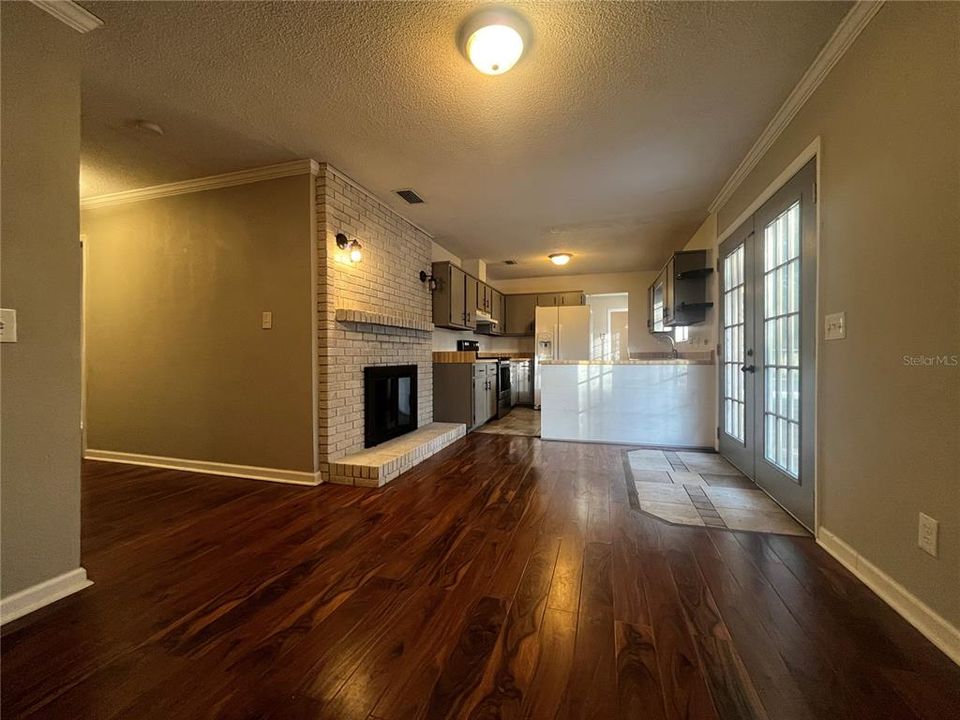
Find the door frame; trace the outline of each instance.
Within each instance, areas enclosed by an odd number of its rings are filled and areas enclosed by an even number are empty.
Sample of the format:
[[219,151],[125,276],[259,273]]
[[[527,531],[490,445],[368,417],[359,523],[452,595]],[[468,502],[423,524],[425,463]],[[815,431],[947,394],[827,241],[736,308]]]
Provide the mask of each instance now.
[[[819,371],[822,353],[820,324],[821,292],[821,248],[823,195],[821,182],[822,152],[821,137],[817,136],[803,151],[780,172],[734,220],[718,233],[715,250],[718,256],[720,245],[727,239],[811,160],[816,160],[815,249],[817,259],[815,278],[814,321],[815,328],[813,382],[813,415],[812,419],[813,445],[814,519],[813,533],[815,538],[820,538],[820,500],[819,405]],[[717,402],[717,428],[721,427],[721,404]],[[721,319],[718,315],[715,325],[718,341]],[[719,399],[719,376],[715,395]]]

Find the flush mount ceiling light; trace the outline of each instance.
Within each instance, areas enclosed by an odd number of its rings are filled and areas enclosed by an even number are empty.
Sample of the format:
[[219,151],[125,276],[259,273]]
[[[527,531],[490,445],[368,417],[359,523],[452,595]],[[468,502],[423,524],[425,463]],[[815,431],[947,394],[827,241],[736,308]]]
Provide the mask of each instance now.
[[521,57],[531,38],[529,25],[519,14],[507,8],[490,8],[476,13],[466,20],[460,31],[460,47],[465,56],[480,72],[489,75],[503,74],[512,68]]
[[548,257],[552,263],[558,266],[562,266],[567,264],[570,260],[572,258],[572,254],[568,253],[555,253],[548,255]]
[[362,261],[362,247],[358,240],[349,240],[346,235],[342,233],[337,233],[336,238],[337,246],[342,250],[349,251],[348,256],[351,263],[358,263]]

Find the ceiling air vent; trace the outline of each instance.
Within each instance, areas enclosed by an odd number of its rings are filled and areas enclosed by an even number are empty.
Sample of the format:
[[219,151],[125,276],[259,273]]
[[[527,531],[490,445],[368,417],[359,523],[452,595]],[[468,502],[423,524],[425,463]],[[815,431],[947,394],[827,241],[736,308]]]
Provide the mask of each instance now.
[[513,259],[508,259],[503,261],[503,264],[508,265],[514,265],[518,264],[518,261]]
[[416,192],[411,189],[403,189],[403,190],[394,191],[409,204],[420,204],[425,202]]

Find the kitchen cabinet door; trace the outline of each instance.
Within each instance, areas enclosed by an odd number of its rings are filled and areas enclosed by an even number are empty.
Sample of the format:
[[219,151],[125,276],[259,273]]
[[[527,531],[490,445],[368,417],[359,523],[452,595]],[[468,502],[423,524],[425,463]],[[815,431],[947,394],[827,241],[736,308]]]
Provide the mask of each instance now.
[[491,308],[490,313],[494,321],[497,321],[492,330],[493,334],[503,334],[504,330],[504,296],[497,291],[491,289]]
[[492,419],[496,417],[498,410],[498,392],[497,363],[488,363],[488,367],[487,376],[488,380],[487,389],[487,406],[488,410],[487,419]]
[[560,303],[558,304],[565,306],[577,306],[585,304],[585,297],[583,291],[568,291],[559,295]]
[[536,297],[536,305],[540,307],[553,307],[560,304],[558,295],[554,293],[548,293],[546,294],[538,294]]
[[473,428],[480,427],[489,417],[489,410],[487,396],[488,391],[487,386],[487,378],[486,369],[483,363],[476,363],[473,367],[473,410],[474,414],[473,421]]
[[663,271],[663,324],[666,326],[671,326],[675,318],[675,290],[676,286],[675,275],[675,256],[671,256]]
[[437,281],[437,287],[434,291],[432,300],[433,308],[433,322],[436,326],[454,329],[466,329],[466,274],[458,267],[448,262],[438,262],[432,264],[432,272]]
[[507,295],[505,302],[505,335],[532,335],[534,331],[537,301],[537,295]]
[[465,319],[465,326],[475,330],[477,327],[476,313],[479,307],[478,299],[479,285],[479,281],[475,278],[469,275],[465,275],[465,296],[467,300]]

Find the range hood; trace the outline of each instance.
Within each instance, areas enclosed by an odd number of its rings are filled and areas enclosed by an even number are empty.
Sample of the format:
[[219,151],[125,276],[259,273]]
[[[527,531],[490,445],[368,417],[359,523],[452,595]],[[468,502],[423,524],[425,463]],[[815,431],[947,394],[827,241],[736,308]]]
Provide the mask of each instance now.
[[478,309],[475,314],[476,320],[478,324],[492,325],[495,326],[499,325],[499,321],[493,318],[488,312],[482,311]]

